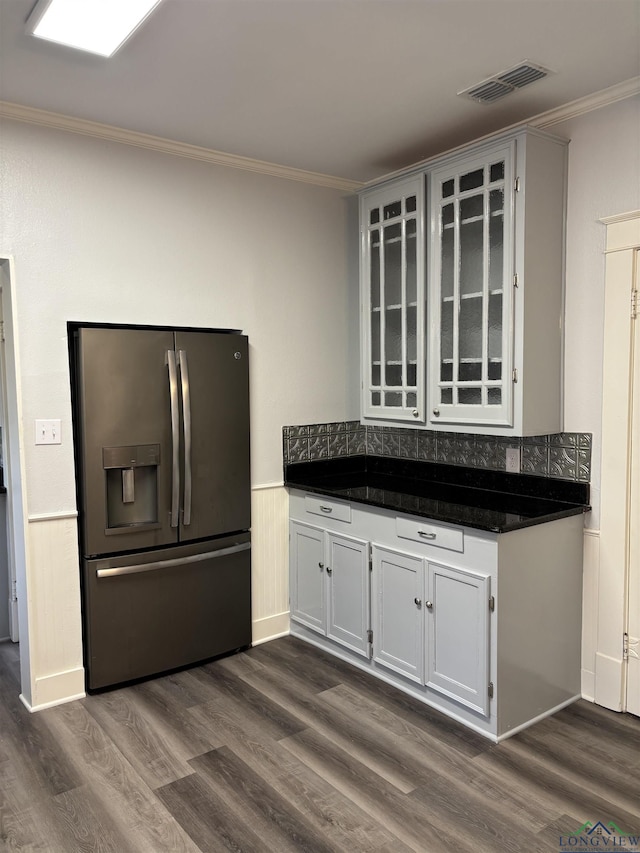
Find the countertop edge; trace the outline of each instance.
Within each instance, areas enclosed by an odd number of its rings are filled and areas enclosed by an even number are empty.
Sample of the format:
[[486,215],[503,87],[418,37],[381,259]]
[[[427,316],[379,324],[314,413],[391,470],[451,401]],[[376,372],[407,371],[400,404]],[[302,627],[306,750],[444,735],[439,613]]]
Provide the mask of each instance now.
[[583,514],[590,510],[590,506],[578,504],[564,504],[558,501],[558,510],[550,513],[507,523],[501,525],[489,524],[484,524],[471,517],[463,520],[446,513],[430,512],[425,512],[418,509],[397,507],[384,502],[337,494],[335,490],[316,482],[305,482],[293,481],[285,479],[284,484],[286,488],[308,493],[319,494],[339,500],[364,506],[369,506],[392,512],[432,519],[432,520],[497,534],[502,534],[529,527],[535,526],[564,518]]

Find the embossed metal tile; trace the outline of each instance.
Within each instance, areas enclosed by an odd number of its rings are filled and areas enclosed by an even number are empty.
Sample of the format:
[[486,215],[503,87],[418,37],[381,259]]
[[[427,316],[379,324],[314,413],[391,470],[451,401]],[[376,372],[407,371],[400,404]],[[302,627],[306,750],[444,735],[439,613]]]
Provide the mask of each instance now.
[[506,469],[506,448],[519,447],[521,451],[521,473],[585,482],[590,482],[592,436],[588,433],[563,433],[522,438],[434,431],[397,427],[363,425],[355,421],[283,427],[283,453],[285,464],[356,455],[366,455],[423,460],[500,471]]

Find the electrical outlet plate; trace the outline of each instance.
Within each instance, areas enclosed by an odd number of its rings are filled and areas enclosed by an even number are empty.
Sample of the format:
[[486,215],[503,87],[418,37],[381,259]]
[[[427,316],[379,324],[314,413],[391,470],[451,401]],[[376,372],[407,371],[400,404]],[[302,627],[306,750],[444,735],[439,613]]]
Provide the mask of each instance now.
[[511,447],[506,449],[506,472],[516,473],[520,473],[520,464],[521,460],[520,455],[520,447]]
[[35,422],[35,445],[50,444],[61,444],[61,423],[60,419],[37,419]]

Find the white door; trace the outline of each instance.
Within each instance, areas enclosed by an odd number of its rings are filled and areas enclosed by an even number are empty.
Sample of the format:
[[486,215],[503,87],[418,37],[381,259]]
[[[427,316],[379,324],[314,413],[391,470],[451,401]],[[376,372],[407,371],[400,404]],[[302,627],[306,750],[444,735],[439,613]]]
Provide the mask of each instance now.
[[327,538],[326,566],[328,599],[327,612],[327,637],[364,656],[369,657],[368,633],[370,626],[370,611],[368,543],[365,541],[329,532]]
[[445,566],[428,563],[428,599],[425,603],[427,610],[427,686],[487,716],[489,712],[489,611],[490,577]]
[[324,530],[299,522],[292,522],[290,528],[290,559],[291,599],[290,606],[291,618],[312,629],[324,634],[326,626],[325,605]]
[[[630,504],[629,509],[629,577],[628,592],[627,671],[626,710],[640,717],[640,334],[636,318],[633,343],[634,353],[633,362],[631,448]],[[637,300],[637,289],[640,285],[640,250],[635,251],[635,273],[634,286]]]
[[480,156],[462,158],[435,170],[431,180],[431,220],[435,225],[434,250],[431,254],[430,325],[430,361],[429,422],[434,425],[445,423],[489,424],[509,426],[513,424],[511,330],[512,326],[513,272],[512,238],[514,223],[513,165],[515,154],[514,143],[508,143]]
[[422,559],[376,546],[372,547],[373,570],[373,655],[375,662],[420,684],[424,683],[423,649],[424,645],[424,565]]
[[593,645],[594,697],[596,703],[613,710],[640,713],[638,666],[638,640],[640,633],[638,578],[639,555],[638,522],[640,507],[639,492],[638,421],[640,408],[640,340],[637,292],[638,280],[638,254],[640,250],[640,210],[601,220],[607,226],[604,324],[600,533],[596,573],[586,593],[596,601],[597,619],[583,619],[589,645]]
[[362,411],[365,417],[424,423],[425,376],[424,371],[425,309],[423,175],[418,175],[361,197],[362,356]]

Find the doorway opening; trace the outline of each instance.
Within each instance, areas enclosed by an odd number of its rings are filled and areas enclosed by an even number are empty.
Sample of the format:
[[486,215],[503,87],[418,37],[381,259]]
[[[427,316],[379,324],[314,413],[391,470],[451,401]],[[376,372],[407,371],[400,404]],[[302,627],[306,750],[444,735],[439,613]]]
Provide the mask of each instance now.
[[19,386],[19,355],[13,308],[15,301],[15,277],[12,257],[0,255],[0,381],[1,439],[3,482],[6,491],[1,498],[5,500],[6,522],[0,517],[0,561],[4,557],[2,536],[6,529],[6,578],[0,574],[0,593],[4,600],[6,591],[6,626],[8,642],[19,643],[21,693],[23,701],[31,695],[29,630],[26,589],[26,518],[23,485],[25,478],[23,439],[20,428],[22,420]]

